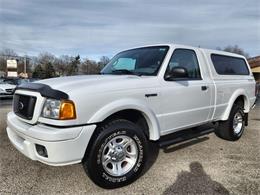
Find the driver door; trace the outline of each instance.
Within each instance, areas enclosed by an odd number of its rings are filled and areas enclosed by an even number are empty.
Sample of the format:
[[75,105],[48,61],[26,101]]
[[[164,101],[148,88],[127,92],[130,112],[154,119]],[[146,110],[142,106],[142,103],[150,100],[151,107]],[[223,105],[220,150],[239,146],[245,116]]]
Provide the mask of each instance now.
[[212,107],[211,104],[211,95],[215,87],[202,78],[201,73],[200,66],[197,57],[196,51],[189,49],[175,49],[168,65],[167,70],[168,71],[174,67],[184,67],[188,72],[188,78],[179,80],[168,81],[164,80],[162,87],[161,95],[162,109],[163,112],[158,115],[162,131],[161,134],[167,134],[175,131],[200,124],[208,121],[209,115]]

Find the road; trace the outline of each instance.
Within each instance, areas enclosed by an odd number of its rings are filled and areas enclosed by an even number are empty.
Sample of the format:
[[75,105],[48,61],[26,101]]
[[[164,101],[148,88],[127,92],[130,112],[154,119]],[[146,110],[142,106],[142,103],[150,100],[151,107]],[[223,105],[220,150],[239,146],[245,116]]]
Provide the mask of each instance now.
[[213,134],[197,139],[195,139],[157,151],[156,149],[150,154],[149,169],[139,180],[128,186],[119,189],[111,190],[105,190],[94,185],[84,172],[81,164],[72,165],[63,167],[52,167],[30,160],[17,151],[10,143],[5,130],[6,124],[5,120],[7,112],[11,111],[10,101],[1,102],[0,109],[0,194],[95,194],[162,194],[166,195],[171,194],[254,194],[260,194],[260,105],[251,111],[249,125],[244,133],[243,137],[237,142],[229,142],[220,139]]
[[3,107],[7,106],[11,106],[12,102],[12,99],[8,98],[4,98],[6,99],[0,99],[0,108]]

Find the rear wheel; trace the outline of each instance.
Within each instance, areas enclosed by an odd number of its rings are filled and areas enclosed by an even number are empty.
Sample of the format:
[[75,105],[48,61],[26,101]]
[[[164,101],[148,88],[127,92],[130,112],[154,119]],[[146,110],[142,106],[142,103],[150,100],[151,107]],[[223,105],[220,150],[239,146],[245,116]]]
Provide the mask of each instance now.
[[223,121],[219,122],[219,124],[215,132],[217,136],[226,140],[233,141],[235,141],[239,139],[242,135],[245,128],[245,114],[241,105],[234,104],[231,110],[230,115],[227,121]]
[[99,132],[94,141],[92,147],[89,151],[88,157],[83,161],[84,167],[89,176],[95,183],[101,187],[106,188],[115,188],[127,185],[137,179],[140,175],[143,169],[144,165],[146,161],[147,149],[147,141],[145,136],[141,128],[128,120],[118,119],[103,125],[97,130]]

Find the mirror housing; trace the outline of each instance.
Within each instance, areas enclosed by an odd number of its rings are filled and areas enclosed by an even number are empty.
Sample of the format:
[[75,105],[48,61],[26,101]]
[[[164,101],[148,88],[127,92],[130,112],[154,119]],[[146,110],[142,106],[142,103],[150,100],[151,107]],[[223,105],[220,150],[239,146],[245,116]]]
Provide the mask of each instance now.
[[182,67],[175,67],[171,69],[165,76],[165,80],[170,80],[168,81],[174,80],[178,80],[187,79],[188,77],[188,72],[186,68]]

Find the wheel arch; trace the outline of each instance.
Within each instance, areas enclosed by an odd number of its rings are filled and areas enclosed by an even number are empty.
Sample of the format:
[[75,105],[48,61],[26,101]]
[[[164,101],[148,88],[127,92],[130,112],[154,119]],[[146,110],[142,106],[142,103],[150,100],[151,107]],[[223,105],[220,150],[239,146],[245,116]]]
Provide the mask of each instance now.
[[228,105],[223,115],[222,116],[221,120],[227,120],[230,114],[232,108],[234,104],[234,103],[243,101],[243,108],[245,113],[248,113],[250,109],[250,102],[249,97],[248,97],[243,89],[240,89],[234,92],[229,100]]
[[139,114],[144,118],[146,123],[148,127],[149,137],[150,140],[158,140],[160,137],[160,130],[159,123],[154,112],[143,102],[141,102],[137,100],[129,99],[124,99],[126,100],[121,100],[113,102],[105,106],[100,109],[89,119],[88,123],[98,123],[103,122],[107,120],[111,117],[123,112],[131,111],[132,115],[134,112]]

